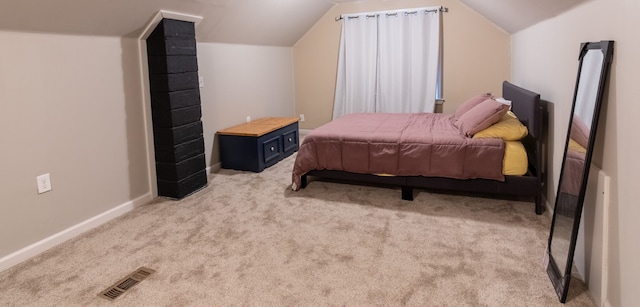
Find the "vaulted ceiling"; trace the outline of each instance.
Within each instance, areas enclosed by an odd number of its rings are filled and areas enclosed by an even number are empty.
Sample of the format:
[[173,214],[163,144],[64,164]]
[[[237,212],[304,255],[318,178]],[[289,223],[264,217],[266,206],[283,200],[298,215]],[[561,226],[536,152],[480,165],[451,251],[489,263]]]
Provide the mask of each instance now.
[[[389,1],[387,0],[45,0],[0,0],[0,30],[107,36],[128,36],[137,37],[150,19],[160,10],[165,10],[204,17],[197,29],[198,41],[259,45],[292,46],[305,33],[333,6],[344,2]],[[552,17],[578,4],[590,0],[459,0],[480,13],[508,32],[513,33],[545,19]]]
[[591,0],[459,0],[486,17],[505,30],[510,33],[514,33],[526,28],[543,20],[551,18],[579,4],[586,2]]

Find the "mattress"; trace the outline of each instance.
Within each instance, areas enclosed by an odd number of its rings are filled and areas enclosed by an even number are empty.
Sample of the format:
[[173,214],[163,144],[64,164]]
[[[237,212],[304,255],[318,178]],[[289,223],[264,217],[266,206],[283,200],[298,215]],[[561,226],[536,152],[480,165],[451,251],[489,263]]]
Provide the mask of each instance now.
[[421,176],[444,177],[458,179],[471,179],[480,178],[504,181],[503,168],[506,144],[503,140],[494,138],[478,139],[469,138],[461,135],[458,128],[453,125],[453,115],[434,113],[360,113],[346,115],[314,130],[306,136],[297,155],[292,174],[293,187],[296,191],[300,186],[301,176],[312,170],[338,170],[356,173],[371,174],[387,174],[405,176]]

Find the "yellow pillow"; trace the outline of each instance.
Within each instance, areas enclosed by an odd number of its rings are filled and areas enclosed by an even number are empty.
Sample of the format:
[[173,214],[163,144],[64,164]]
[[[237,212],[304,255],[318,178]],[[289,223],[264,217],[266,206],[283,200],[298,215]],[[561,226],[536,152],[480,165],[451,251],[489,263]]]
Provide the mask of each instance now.
[[518,119],[515,114],[509,111],[502,117],[500,121],[487,128],[476,133],[472,138],[501,138],[506,141],[515,141],[520,140],[525,137],[528,133],[527,129]]
[[576,141],[572,138],[571,139],[570,137],[568,146],[569,150],[573,150],[580,153],[586,153],[586,149]]

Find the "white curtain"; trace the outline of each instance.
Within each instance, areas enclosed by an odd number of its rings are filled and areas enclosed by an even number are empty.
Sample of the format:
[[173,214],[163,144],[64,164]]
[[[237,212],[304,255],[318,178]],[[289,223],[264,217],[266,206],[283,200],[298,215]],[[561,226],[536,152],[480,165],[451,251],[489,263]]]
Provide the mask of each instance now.
[[399,113],[434,112],[440,45],[440,17],[439,8],[422,8],[418,9],[346,15],[342,15],[343,21],[333,118],[337,118],[345,114],[360,112],[388,112]]
[[[367,17],[366,15],[361,17],[344,17],[345,23],[342,28],[338,67],[338,71],[334,104],[334,119],[345,114],[363,112],[375,112],[376,91],[377,47],[378,42],[377,31],[377,16]],[[348,22],[349,26],[345,26]]]

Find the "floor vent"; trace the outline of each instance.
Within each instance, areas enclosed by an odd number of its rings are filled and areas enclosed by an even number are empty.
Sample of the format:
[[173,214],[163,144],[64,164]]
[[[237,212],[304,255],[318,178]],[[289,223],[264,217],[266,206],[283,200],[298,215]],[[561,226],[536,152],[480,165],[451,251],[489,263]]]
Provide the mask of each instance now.
[[109,300],[114,300],[124,294],[130,289],[142,281],[155,272],[155,271],[145,267],[141,267],[135,271],[102,292],[98,296],[102,297]]

